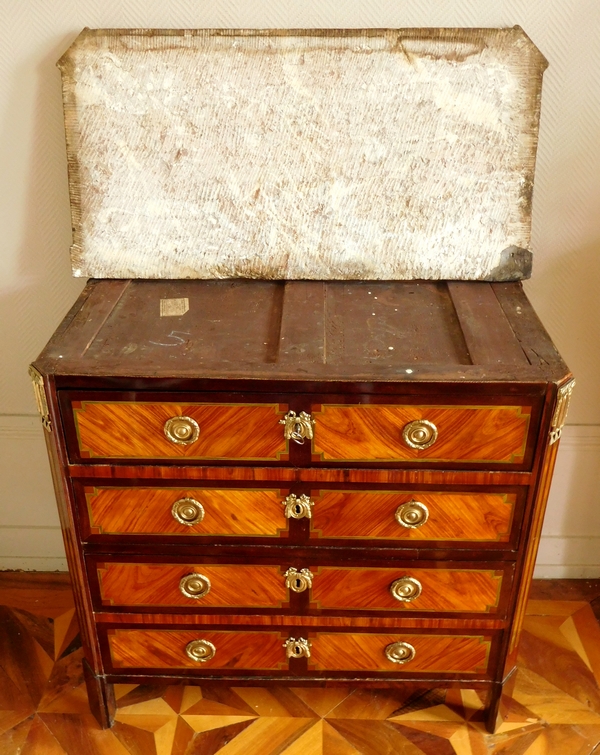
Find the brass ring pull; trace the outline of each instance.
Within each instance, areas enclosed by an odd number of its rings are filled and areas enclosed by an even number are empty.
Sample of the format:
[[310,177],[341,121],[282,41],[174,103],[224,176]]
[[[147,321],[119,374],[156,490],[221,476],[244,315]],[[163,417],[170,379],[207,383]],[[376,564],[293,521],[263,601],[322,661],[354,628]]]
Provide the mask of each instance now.
[[404,426],[402,436],[405,443],[410,447],[416,449],[425,449],[434,444],[438,436],[438,431],[435,425],[431,422],[427,420],[415,420]]
[[194,599],[198,599],[203,597],[208,594],[211,588],[210,580],[204,575],[196,573],[192,573],[183,577],[179,584],[179,588],[182,594],[186,597]]
[[190,641],[185,647],[185,651],[188,657],[193,661],[202,663],[211,660],[216,655],[216,649],[214,644],[209,641],[201,639]]
[[289,568],[284,575],[285,579],[285,586],[294,592],[299,593],[303,592],[312,587],[313,575],[308,568],[304,568],[300,571],[298,571],[294,568]]
[[184,416],[176,416],[167,420],[164,425],[164,433],[168,440],[176,444],[184,445],[188,445],[195,442],[198,438],[200,433],[200,429],[198,423],[190,417]]
[[407,642],[396,642],[389,645],[385,648],[385,655],[388,660],[394,663],[401,664],[399,665],[405,664],[414,659],[416,652],[414,646]]
[[291,440],[299,444],[303,444],[305,439],[313,440],[313,428],[315,421],[309,414],[303,411],[297,416],[295,411],[290,410],[280,422],[278,423],[284,425],[284,439]]
[[422,585],[418,580],[408,576],[405,576],[393,582],[390,587],[390,592],[393,597],[401,602],[410,602],[415,600],[422,594]]
[[173,518],[182,525],[192,526],[200,522],[204,519],[205,513],[204,508],[201,503],[191,498],[183,498],[176,501],[173,505],[171,511]]
[[289,494],[283,502],[285,506],[285,517],[297,519],[308,518],[308,519],[312,518],[312,508],[314,504],[307,495],[304,494],[298,497],[294,494]]
[[422,503],[413,499],[399,506],[395,513],[396,521],[401,525],[407,528],[418,528],[422,526],[427,522],[429,515],[429,509]]
[[291,636],[283,645],[286,651],[286,658],[301,658],[303,657],[310,658],[311,654],[311,644],[307,639],[301,638],[296,639]]

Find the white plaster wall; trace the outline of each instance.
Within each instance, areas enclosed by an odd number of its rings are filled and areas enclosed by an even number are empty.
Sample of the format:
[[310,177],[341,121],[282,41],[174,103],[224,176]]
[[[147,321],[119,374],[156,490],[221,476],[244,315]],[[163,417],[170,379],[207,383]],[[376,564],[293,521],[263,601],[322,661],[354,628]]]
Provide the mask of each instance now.
[[83,27],[388,27],[521,25],[550,62],[545,78],[533,214],[534,272],[526,292],[579,381],[561,449],[538,564],[538,576],[600,576],[600,520],[597,478],[600,466],[600,174],[600,3],[593,0],[314,0],[107,0],[0,0],[0,568],[65,568],[65,564],[41,430],[38,424],[26,367],[42,347],[84,284],[71,277],[69,255],[71,238],[59,72],[54,63]]

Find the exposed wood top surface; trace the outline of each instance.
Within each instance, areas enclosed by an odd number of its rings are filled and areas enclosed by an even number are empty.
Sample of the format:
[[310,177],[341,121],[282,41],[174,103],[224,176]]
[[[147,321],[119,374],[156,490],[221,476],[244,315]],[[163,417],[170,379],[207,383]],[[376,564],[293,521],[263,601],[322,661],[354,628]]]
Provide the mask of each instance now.
[[164,280],[160,281],[90,281],[35,364],[42,373],[99,377],[142,377],[191,379],[382,382],[449,381],[560,381],[570,373],[534,312],[519,283],[439,282],[305,282]]

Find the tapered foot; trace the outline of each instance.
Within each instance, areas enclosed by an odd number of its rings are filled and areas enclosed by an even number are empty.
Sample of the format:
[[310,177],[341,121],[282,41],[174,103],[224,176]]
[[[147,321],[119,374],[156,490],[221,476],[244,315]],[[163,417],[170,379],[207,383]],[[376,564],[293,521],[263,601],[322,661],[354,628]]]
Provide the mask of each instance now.
[[486,713],[486,728],[490,733],[494,733],[497,727],[501,724],[508,714],[511,700],[517,676],[516,670],[514,667],[508,676],[501,682],[494,682],[489,694],[488,703]]
[[500,714],[500,705],[502,697],[503,683],[497,682],[493,684],[490,690],[486,712],[486,720],[485,718],[486,729],[493,734],[499,724],[502,717]]
[[116,707],[114,695],[114,688],[112,683],[108,683],[103,676],[95,676],[85,658],[83,661],[83,669],[90,709],[95,718],[103,729],[109,728],[113,725]]

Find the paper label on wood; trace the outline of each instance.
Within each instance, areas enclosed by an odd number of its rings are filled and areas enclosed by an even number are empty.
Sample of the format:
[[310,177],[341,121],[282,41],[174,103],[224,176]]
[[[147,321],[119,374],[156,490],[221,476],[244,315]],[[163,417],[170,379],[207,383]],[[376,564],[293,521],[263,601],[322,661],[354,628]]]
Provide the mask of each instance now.
[[173,298],[171,299],[160,299],[160,317],[177,316],[183,316],[189,309],[189,298]]
[[530,211],[544,58],[519,27],[512,29],[252,31],[218,30],[178,31],[111,30],[85,31],[60,61],[63,83],[74,235],[72,262],[76,276],[162,278],[377,279],[517,279],[530,275]]

